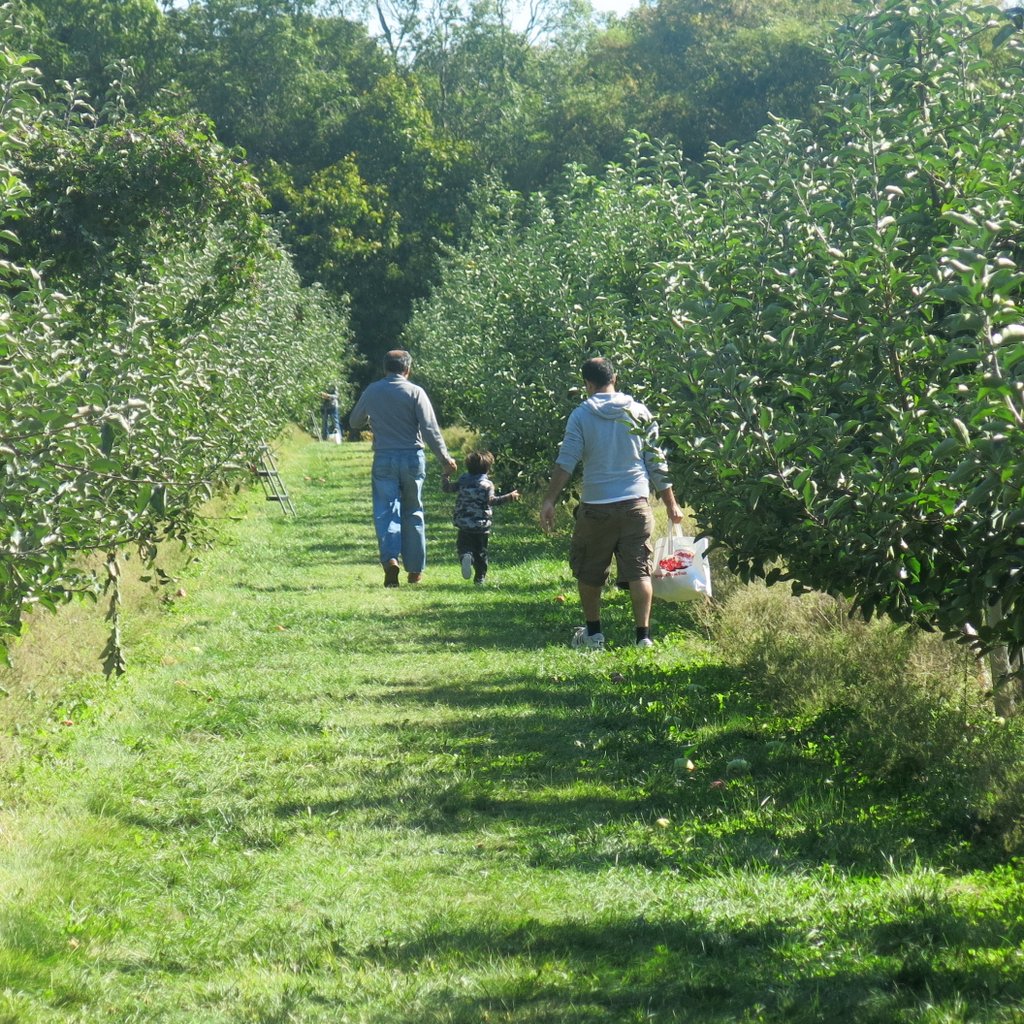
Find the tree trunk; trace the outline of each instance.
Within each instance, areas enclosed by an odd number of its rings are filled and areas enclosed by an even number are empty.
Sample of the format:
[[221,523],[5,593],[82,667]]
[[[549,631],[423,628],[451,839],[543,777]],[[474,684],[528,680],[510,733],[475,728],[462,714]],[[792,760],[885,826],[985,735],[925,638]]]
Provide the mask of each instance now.
[[[991,670],[994,709],[997,715],[1006,718],[1015,717],[1023,694],[1024,672],[1020,655],[1011,656],[1006,645],[1000,645],[992,650],[989,656],[989,662]],[[990,607],[987,618],[990,625],[996,625],[1002,618],[1002,610],[1001,601]]]

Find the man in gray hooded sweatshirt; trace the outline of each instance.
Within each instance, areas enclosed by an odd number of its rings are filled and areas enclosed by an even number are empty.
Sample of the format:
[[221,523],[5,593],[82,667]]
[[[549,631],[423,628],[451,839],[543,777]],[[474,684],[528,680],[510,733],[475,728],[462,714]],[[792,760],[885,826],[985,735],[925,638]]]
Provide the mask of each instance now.
[[578,463],[583,462],[582,501],[577,510],[570,552],[570,565],[577,584],[587,625],[574,630],[573,646],[588,649],[602,649],[605,641],[600,619],[601,599],[613,555],[617,561],[617,579],[629,585],[636,630],[635,640],[637,647],[652,647],[650,636],[651,584],[651,535],[654,522],[649,499],[652,487],[663,503],[673,524],[682,521],[682,511],[675,499],[664,456],[656,446],[658,429],[647,407],[615,389],[617,377],[610,360],[598,357],[585,361],[582,373],[588,396],[570,415],[540,513],[541,527],[549,532],[554,525],[555,499],[571,478]]

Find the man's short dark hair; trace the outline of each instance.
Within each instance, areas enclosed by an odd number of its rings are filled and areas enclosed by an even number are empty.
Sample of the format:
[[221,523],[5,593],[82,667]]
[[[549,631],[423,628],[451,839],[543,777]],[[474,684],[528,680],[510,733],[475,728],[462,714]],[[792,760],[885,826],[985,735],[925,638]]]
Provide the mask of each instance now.
[[611,361],[603,357],[595,357],[587,360],[582,367],[582,375],[584,380],[600,387],[605,387],[613,383],[616,377],[616,372]]
[[409,352],[404,350],[391,350],[385,354],[384,361],[384,369],[386,373],[405,373],[411,368],[412,358]]

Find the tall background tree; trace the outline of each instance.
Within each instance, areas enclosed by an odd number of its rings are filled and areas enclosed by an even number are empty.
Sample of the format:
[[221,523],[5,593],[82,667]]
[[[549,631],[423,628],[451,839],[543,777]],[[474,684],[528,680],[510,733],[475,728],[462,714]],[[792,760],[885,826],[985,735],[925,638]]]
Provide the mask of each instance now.
[[567,164],[595,173],[610,161],[629,161],[628,136],[634,131],[682,146],[688,158],[699,162],[712,142],[749,139],[771,114],[806,117],[828,72],[819,44],[854,0],[764,1],[663,0],[610,23],[596,18],[586,0],[538,0],[522,9],[501,1],[382,0],[362,12],[323,0],[17,0],[28,43],[38,56],[44,81],[78,81],[96,110],[114,102],[136,113],[149,109],[176,115],[197,110],[210,118],[220,142],[243,153],[270,201],[273,221],[307,284],[319,280],[330,293],[349,296],[359,348],[369,366],[398,338],[416,300],[428,296],[437,279],[440,251],[463,240],[474,219],[475,183],[494,181],[525,194],[538,189],[553,194],[564,187]]

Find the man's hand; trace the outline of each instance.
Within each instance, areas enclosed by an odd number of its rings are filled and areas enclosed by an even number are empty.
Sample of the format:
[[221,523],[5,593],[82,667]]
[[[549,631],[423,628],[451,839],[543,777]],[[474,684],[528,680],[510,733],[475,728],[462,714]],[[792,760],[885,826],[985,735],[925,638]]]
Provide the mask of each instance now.
[[449,458],[445,464],[445,476],[451,476],[457,472],[458,466],[456,462]]
[[673,524],[678,524],[682,522],[684,515],[683,511],[676,501],[672,487],[667,487],[659,496],[664,504],[669,518]]
[[540,523],[542,530],[550,533],[554,526],[555,512],[554,500],[549,499],[545,499],[540,510]]
[[550,532],[554,528],[555,510],[555,500],[561,491],[570,479],[571,474],[557,463],[552,466],[551,477],[540,511],[540,526],[546,532]]

